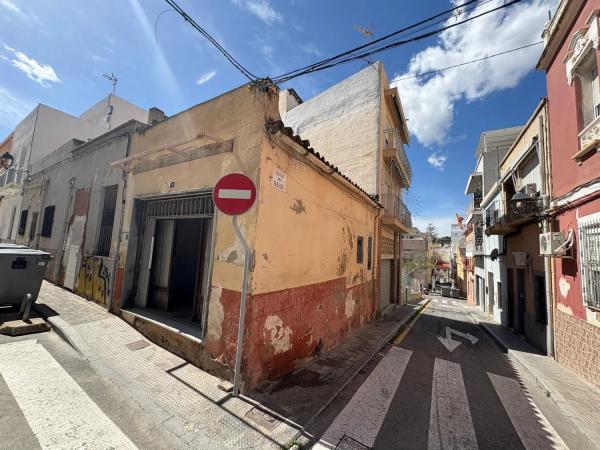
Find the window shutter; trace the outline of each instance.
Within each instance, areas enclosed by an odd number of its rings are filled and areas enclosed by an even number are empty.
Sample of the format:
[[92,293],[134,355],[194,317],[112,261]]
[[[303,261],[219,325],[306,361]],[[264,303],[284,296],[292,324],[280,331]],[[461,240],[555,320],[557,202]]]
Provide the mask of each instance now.
[[592,70],[592,104],[593,108],[594,118],[598,117],[600,114],[600,81],[598,75],[598,71],[597,67]]

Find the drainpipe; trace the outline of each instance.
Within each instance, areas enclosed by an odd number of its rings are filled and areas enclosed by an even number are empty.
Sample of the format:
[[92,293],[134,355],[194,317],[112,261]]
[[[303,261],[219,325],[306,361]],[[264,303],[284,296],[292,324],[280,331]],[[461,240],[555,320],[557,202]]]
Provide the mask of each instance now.
[[[546,338],[546,349],[548,356],[554,357],[554,333],[553,310],[553,277],[554,277],[552,260],[550,256],[545,256],[544,261],[546,304],[547,321]],[[551,193],[549,187],[549,175],[546,164],[546,157],[549,157],[549,152],[543,149],[550,147],[547,145],[546,126],[544,120],[544,116],[539,116],[539,138],[537,143],[538,159],[540,162],[541,176],[542,180],[541,187],[541,192],[543,200],[543,210],[545,211],[549,208]],[[548,216],[544,215],[542,222],[543,233],[551,232],[551,225]],[[547,113],[547,105],[544,109]]]
[[[118,264],[120,260],[120,251],[122,231],[122,227],[124,222],[124,218],[126,201],[126,196],[128,173],[123,170],[121,175],[123,180],[122,196],[121,203],[121,208],[119,220],[119,224],[117,231],[116,253],[113,259],[112,275],[113,279],[111,289],[111,294],[107,300],[107,310],[113,312],[114,300],[117,275]],[[125,156],[126,158],[130,156],[130,152],[133,132],[134,134],[137,130],[137,123],[127,135],[127,144],[125,152]]]
[[60,269],[62,264],[62,259],[66,249],[66,243],[67,245],[66,237],[68,226],[72,213],[74,206],[73,202],[72,204],[75,182],[75,177],[69,178],[69,191],[67,201],[67,208],[63,222],[62,227],[61,238],[61,242],[58,248],[53,273],[53,280],[57,282],[60,273]]

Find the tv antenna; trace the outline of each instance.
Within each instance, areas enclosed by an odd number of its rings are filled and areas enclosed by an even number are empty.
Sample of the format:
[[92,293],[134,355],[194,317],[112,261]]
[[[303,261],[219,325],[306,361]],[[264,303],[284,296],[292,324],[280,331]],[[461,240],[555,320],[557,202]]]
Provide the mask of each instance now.
[[115,93],[116,85],[118,81],[118,80],[114,74],[114,73],[111,72],[110,74],[106,73],[103,74],[103,77],[110,81],[113,87],[112,94],[114,95]]
[[[363,35],[365,39],[371,43],[372,41],[373,43],[374,30],[372,25],[370,21],[367,27],[360,26],[358,25],[354,25],[353,28],[358,32]],[[371,58],[371,54],[370,54],[365,58],[364,58],[368,65],[372,65],[374,63],[373,62]]]

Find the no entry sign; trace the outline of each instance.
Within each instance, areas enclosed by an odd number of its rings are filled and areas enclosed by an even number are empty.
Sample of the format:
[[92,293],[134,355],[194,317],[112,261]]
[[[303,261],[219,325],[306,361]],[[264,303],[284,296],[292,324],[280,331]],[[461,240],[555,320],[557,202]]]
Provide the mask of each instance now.
[[240,173],[232,173],[222,177],[216,184],[213,190],[213,200],[217,208],[225,214],[233,216],[242,214],[252,207],[256,199],[256,188],[252,180],[245,175]]

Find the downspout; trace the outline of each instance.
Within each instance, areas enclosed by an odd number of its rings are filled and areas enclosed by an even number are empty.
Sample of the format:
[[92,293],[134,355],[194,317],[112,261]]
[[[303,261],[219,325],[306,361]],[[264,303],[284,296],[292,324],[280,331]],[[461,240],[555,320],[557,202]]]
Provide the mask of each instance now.
[[[128,173],[123,170],[121,175],[123,180],[122,196],[121,203],[121,208],[119,220],[119,224],[117,231],[116,253],[113,259],[112,275],[113,279],[111,289],[111,294],[108,298],[107,305],[107,310],[114,313],[113,307],[114,305],[114,300],[117,277],[118,264],[120,260],[120,248],[121,244],[122,228],[124,221],[126,197]],[[127,144],[125,152],[125,158],[129,157],[131,148],[132,138],[132,134],[137,131],[137,123],[127,135]]]
[[68,225],[74,209],[73,199],[73,195],[75,183],[75,177],[69,178],[69,191],[67,201],[67,206],[66,213],[64,217],[61,235],[61,241],[57,251],[56,260],[54,267],[53,274],[53,280],[56,282],[58,278],[62,264],[62,259],[64,255],[67,242],[66,239]]
[[[546,351],[548,356],[554,357],[554,344],[553,283],[554,273],[552,261],[550,256],[544,256],[545,285],[547,322],[546,337]],[[541,176],[542,180],[541,187],[543,202],[543,210],[546,212],[550,205],[550,200],[551,194],[549,184],[549,174],[546,164],[546,158],[549,157],[549,151],[544,151],[549,148],[549,141],[546,135],[547,130],[544,119],[545,114],[539,117],[539,138],[537,143],[538,158],[540,162]],[[543,233],[551,232],[551,225],[547,214],[545,214],[542,221]],[[543,109],[547,114],[547,104]]]

